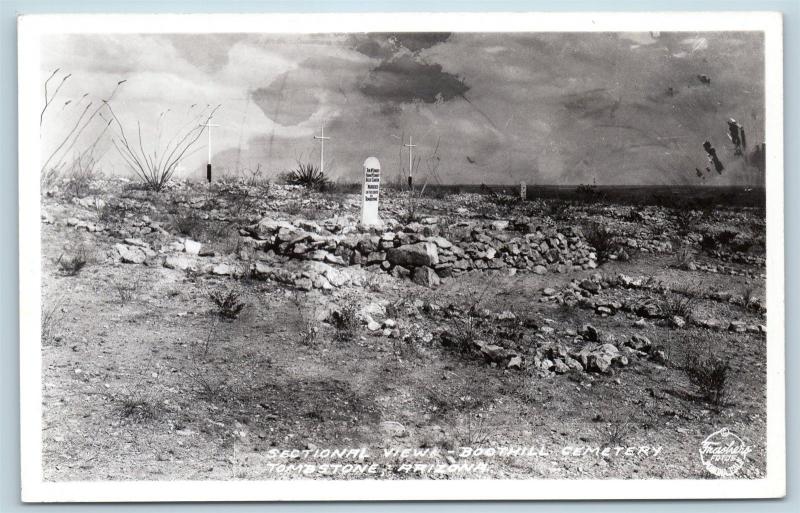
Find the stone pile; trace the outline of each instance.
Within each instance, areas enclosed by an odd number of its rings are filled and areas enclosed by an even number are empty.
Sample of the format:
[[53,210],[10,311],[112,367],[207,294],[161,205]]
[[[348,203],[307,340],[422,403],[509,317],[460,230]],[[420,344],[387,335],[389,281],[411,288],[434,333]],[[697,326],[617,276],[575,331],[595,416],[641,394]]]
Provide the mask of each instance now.
[[536,226],[525,220],[512,226],[508,221],[494,221],[486,223],[464,222],[451,227],[461,235],[449,239],[442,236],[438,219],[430,218],[405,225],[390,222],[387,231],[360,231],[350,217],[340,217],[318,222],[299,220],[291,222],[266,218],[241,230],[242,237],[239,257],[244,260],[271,260],[278,256],[322,262],[337,266],[360,266],[369,270],[382,270],[400,278],[409,278],[420,284],[433,287],[439,284],[440,278],[454,276],[471,270],[492,269],[530,270],[538,274],[596,268],[595,254],[582,238],[578,230]]

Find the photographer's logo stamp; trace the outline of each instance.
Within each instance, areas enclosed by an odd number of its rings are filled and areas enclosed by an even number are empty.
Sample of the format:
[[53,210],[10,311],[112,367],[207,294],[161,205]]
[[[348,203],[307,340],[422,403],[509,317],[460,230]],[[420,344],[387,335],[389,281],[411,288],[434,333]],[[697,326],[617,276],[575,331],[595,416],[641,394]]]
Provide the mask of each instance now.
[[741,470],[747,460],[747,455],[752,451],[752,447],[748,445],[738,436],[727,428],[723,428],[711,434],[701,443],[700,452],[701,460],[707,471],[718,477],[733,477]]

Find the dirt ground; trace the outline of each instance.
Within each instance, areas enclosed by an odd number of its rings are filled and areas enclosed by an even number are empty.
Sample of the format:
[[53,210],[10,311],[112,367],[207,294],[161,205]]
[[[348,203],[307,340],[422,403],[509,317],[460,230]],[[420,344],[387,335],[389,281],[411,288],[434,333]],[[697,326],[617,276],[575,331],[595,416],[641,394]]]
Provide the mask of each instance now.
[[[712,478],[699,458],[700,443],[715,430],[728,427],[754,448],[743,476],[757,478],[765,473],[766,336],[757,331],[710,330],[691,322],[680,328],[657,318],[635,326],[641,316],[621,310],[605,316],[593,309],[544,299],[544,288],[559,290],[600,273],[606,278],[623,274],[673,286],[691,283],[699,291],[724,291],[764,298],[764,267],[740,262],[725,265],[752,272],[750,276],[678,269],[674,253],[637,253],[627,261],[610,261],[595,269],[546,274],[477,270],[444,281],[434,290],[384,274],[366,286],[304,292],[276,282],[193,273],[160,265],[123,263],[108,255],[117,240],[109,231],[81,231],[65,222],[68,217],[101,215],[58,196],[43,198],[43,208],[54,221],[42,224],[43,311],[51,313],[42,346],[43,467],[45,480],[166,480],[330,478],[344,479],[575,478]],[[639,333],[665,349],[668,361],[637,358],[611,372],[541,372],[530,364],[511,369],[443,344],[439,333],[452,329],[462,311],[473,304],[484,320],[481,336],[491,337],[496,315],[512,311],[514,335],[505,337],[524,357],[529,346],[546,340],[570,343],[585,323],[620,341]],[[347,304],[395,306],[391,314],[404,334],[402,338],[358,326],[352,339],[341,340],[326,318],[331,309]],[[702,396],[683,368],[686,353],[702,345],[730,364],[726,402],[715,405]],[[695,316],[765,326],[765,312],[701,296],[692,303]],[[277,473],[269,464],[328,463],[377,464],[377,474]],[[245,305],[237,319],[221,319],[207,293],[235,282]],[[58,259],[78,247],[88,248],[87,264],[75,275],[65,273]],[[366,447],[368,455],[328,459],[314,450]],[[525,454],[471,455],[466,448],[526,448]],[[604,286],[601,295],[610,300],[649,292]],[[391,448],[430,449],[410,459],[384,453]],[[310,450],[309,457],[284,457],[279,450]],[[230,233],[202,242],[223,248]],[[402,463],[444,465],[438,468],[402,468]],[[697,259],[714,265],[715,257],[700,254]],[[605,457],[591,449],[612,447]],[[304,216],[308,201],[294,211]],[[483,462],[487,467],[456,467]],[[168,232],[169,214],[161,211]]]

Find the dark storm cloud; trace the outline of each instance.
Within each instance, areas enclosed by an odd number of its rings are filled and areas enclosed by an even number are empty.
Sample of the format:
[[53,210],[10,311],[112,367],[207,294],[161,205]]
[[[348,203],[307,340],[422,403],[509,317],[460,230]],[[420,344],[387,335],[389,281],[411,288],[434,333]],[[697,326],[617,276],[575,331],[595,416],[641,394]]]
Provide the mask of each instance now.
[[[411,103],[415,101],[430,103],[445,101],[464,94],[469,88],[462,79],[456,75],[445,72],[440,64],[423,57],[420,53],[450,40],[451,33],[432,33],[378,33],[351,36],[350,43],[355,50],[362,54],[375,59],[380,59],[379,63],[371,69],[366,81],[360,87],[361,92],[368,97],[381,102],[396,103]],[[397,111],[392,107],[386,107],[385,112]]]
[[434,103],[438,101],[447,101],[455,97],[463,95],[469,88],[462,79],[455,75],[443,71],[441,64],[422,62],[411,55],[402,55],[391,60],[383,62],[372,70],[366,83],[362,85],[361,90],[365,95],[379,101],[384,101],[400,103],[410,103],[418,100],[427,103]]

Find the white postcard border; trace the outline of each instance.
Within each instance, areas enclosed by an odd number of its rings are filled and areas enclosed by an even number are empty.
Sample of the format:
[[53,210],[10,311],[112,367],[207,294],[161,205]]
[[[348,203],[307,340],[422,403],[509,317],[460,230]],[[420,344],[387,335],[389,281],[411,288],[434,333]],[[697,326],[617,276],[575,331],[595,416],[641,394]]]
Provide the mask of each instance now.
[[[699,12],[601,13],[346,13],[324,14],[214,14],[38,15],[20,16],[18,23],[19,86],[20,382],[22,501],[29,502],[208,501],[425,500],[612,499],[763,498],[786,495],[785,424],[783,152],[782,21],[780,13],[754,12]],[[162,481],[46,482],[42,480],[41,310],[41,265],[39,163],[38,111],[42,103],[37,85],[40,81],[40,36],[50,33],[252,33],[434,31],[490,32],[638,32],[649,31],[761,31],[765,33],[765,68],[767,171],[767,306],[769,311],[767,342],[767,478],[755,480],[724,479],[670,480],[527,480],[379,481]]]

